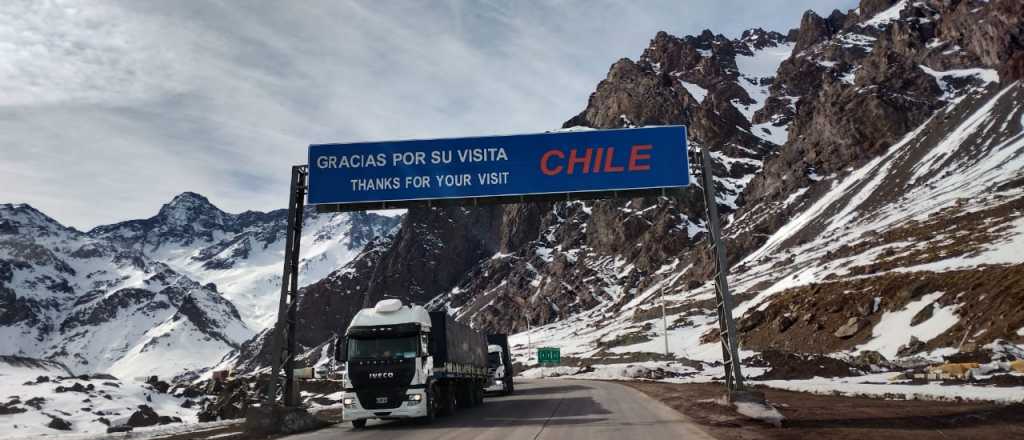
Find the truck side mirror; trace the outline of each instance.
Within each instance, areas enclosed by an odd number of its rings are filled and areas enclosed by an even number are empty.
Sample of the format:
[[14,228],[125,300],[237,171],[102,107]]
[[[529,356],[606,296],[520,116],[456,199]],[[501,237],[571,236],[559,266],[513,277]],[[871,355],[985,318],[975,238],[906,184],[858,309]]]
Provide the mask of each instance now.
[[347,362],[347,346],[346,341],[344,337],[339,337],[336,343],[335,348],[335,360],[339,362]]

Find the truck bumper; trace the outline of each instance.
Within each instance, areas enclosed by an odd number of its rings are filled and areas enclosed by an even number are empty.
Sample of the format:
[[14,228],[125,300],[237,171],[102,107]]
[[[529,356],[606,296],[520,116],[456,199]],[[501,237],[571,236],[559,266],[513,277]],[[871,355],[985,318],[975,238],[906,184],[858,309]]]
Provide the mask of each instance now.
[[504,392],[504,384],[503,380],[494,380],[492,384],[484,389],[484,391],[489,393]]
[[[368,409],[364,408],[355,393],[344,393],[343,399],[352,399],[352,404],[343,406],[342,420],[347,421],[373,419],[401,419],[425,417],[427,414],[427,404],[425,394],[419,402],[405,401],[398,408],[382,409]],[[417,394],[410,390],[410,394]]]

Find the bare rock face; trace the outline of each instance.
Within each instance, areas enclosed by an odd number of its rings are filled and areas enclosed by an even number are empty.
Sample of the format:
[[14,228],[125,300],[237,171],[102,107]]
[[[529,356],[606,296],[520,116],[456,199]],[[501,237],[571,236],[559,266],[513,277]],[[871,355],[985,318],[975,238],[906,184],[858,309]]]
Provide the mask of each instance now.
[[596,92],[592,95],[587,109],[565,123],[563,127],[582,126],[613,128],[632,126],[689,124],[691,116],[687,109],[696,105],[696,100],[688,93],[684,87],[665,74],[659,74],[648,66],[642,66],[628,59],[622,59],[615,63],[609,71],[608,78],[599,84]]
[[897,2],[894,0],[861,0],[859,4],[859,15],[865,19],[870,19],[880,12],[888,9]]

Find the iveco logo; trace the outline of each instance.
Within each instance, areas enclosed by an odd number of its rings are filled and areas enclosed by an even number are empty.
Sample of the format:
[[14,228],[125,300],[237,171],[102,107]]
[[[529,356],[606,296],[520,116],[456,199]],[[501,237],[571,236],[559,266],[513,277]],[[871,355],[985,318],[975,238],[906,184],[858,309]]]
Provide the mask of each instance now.
[[374,372],[369,374],[369,378],[373,379],[377,379],[392,378],[395,376],[395,372]]

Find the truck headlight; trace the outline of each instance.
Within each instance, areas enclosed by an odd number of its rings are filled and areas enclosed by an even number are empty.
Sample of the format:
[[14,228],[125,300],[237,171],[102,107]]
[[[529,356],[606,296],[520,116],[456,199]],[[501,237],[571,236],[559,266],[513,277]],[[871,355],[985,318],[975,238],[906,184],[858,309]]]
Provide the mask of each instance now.
[[414,406],[419,404],[423,399],[423,395],[421,394],[409,394],[411,395],[407,395],[407,405],[410,406]]
[[344,397],[342,402],[344,406],[348,407],[350,406],[354,406],[355,402],[355,398],[346,397],[345,399]]

